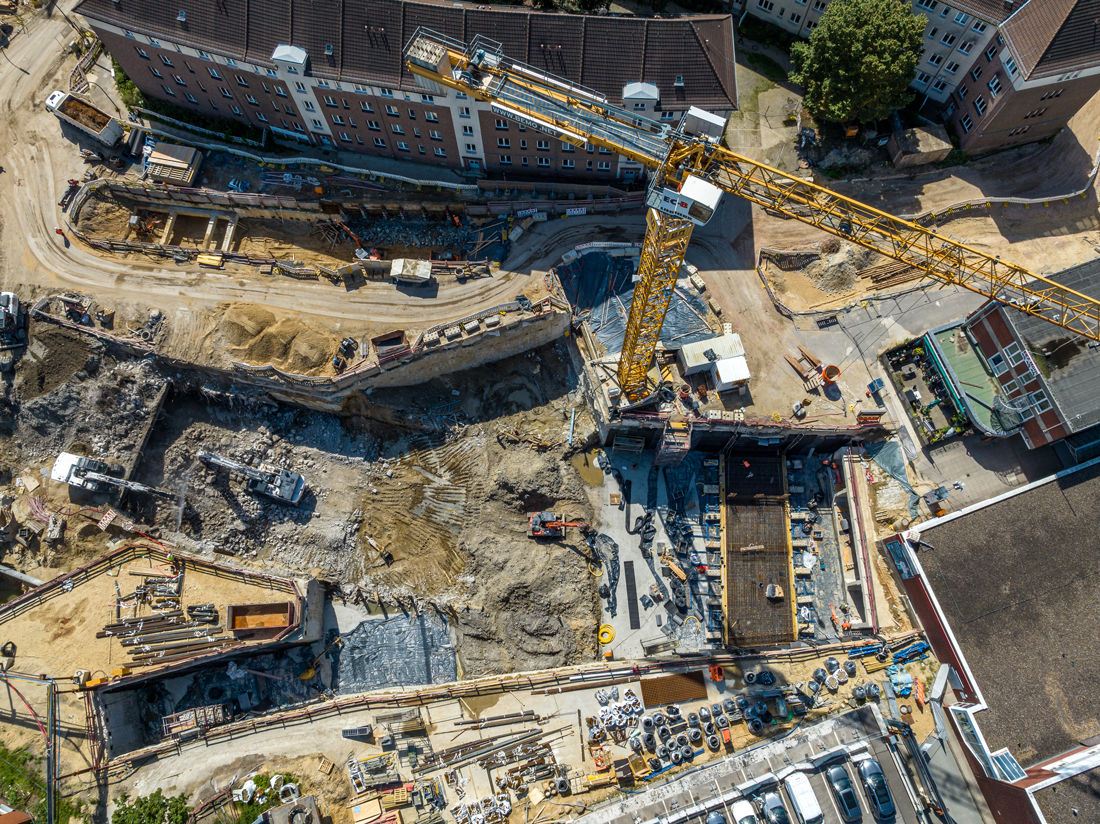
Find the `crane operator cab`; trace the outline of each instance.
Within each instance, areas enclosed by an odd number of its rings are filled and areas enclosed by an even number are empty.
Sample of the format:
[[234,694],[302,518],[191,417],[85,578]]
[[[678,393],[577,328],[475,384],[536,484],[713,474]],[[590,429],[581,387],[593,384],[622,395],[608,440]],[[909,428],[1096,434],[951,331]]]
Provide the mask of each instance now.
[[647,206],[665,214],[687,219],[697,226],[705,225],[713,215],[723,194],[722,190],[699,177],[688,175],[678,191],[670,188],[658,185],[652,186],[647,194]]

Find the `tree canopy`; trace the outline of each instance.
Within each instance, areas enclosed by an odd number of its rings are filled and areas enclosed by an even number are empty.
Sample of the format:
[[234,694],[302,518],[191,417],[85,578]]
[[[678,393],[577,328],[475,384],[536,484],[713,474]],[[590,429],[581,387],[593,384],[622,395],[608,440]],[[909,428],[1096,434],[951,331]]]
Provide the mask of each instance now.
[[893,109],[905,107],[915,96],[908,89],[922,51],[922,37],[928,18],[913,13],[909,4],[898,0],[833,0],[808,40],[792,45],[791,55],[795,68],[789,79],[804,88],[803,106],[817,119],[839,123],[884,119]]

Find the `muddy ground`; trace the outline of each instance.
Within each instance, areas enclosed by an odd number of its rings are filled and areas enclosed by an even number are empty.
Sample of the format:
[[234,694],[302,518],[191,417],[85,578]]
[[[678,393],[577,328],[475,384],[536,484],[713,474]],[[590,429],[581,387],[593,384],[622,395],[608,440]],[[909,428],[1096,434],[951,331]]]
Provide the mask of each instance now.
[[[227,404],[225,397],[176,379],[146,448],[134,480],[176,493],[169,499],[130,494],[122,507],[162,539],[207,557],[230,556],[249,566],[316,575],[347,597],[364,601],[413,597],[421,609],[439,608],[451,618],[462,676],[561,666],[594,658],[600,607],[574,529],[564,543],[540,543],[527,538],[527,513],[548,509],[582,521],[592,519],[585,488],[569,457],[595,436],[565,345],[557,344],[414,388],[377,391],[343,419],[251,399]],[[17,386],[30,385],[7,443],[14,475],[47,472],[58,452],[67,449],[123,462],[133,450],[141,422],[141,401],[166,381],[148,361],[115,361],[66,331],[47,327],[36,333],[35,345],[47,347],[57,368],[39,382],[36,367],[20,368]],[[208,467],[195,457],[202,449],[251,465],[266,461],[301,472],[309,486],[299,507],[286,506],[248,493],[242,477]],[[88,560],[109,549],[103,534],[70,535],[49,559],[15,553],[9,561],[41,577]],[[54,484],[50,505],[70,505],[65,488]],[[577,412],[573,449],[566,444],[573,409]]]

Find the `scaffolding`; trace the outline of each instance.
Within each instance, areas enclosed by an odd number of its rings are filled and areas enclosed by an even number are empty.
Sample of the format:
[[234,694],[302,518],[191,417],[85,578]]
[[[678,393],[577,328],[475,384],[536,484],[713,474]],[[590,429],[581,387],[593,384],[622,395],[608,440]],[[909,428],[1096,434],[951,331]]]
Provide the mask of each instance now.
[[667,421],[658,446],[654,462],[655,466],[677,466],[689,452],[691,448],[692,429],[690,423]]

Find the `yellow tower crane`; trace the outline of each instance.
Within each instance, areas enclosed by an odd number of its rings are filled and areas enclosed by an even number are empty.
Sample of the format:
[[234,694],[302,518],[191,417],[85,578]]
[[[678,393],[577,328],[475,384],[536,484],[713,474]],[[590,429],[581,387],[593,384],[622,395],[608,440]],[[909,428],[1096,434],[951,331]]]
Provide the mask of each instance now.
[[578,147],[594,144],[653,169],[648,195],[647,231],[618,368],[619,385],[630,402],[641,400],[652,390],[647,375],[693,228],[710,220],[723,192],[731,192],[772,211],[796,219],[910,265],[943,282],[958,285],[1094,340],[1100,340],[1100,301],[949,238],[723,148],[724,119],[692,107],[677,125],[654,121],[610,104],[604,95],[505,56],[499,43],[478,35],[468,45],[420,27],[405,48],[406,67],[428,91],[449,88],[490,104],[495,117],[506,118]]

